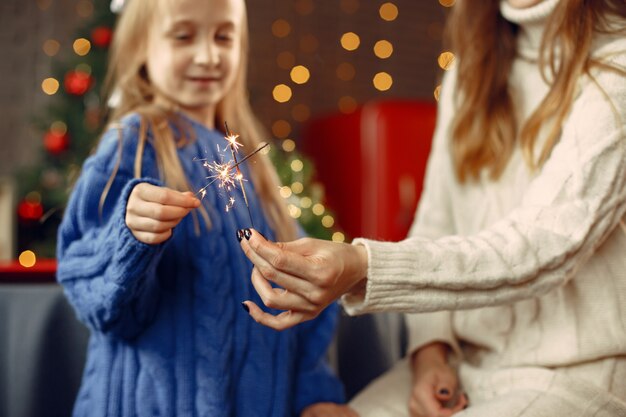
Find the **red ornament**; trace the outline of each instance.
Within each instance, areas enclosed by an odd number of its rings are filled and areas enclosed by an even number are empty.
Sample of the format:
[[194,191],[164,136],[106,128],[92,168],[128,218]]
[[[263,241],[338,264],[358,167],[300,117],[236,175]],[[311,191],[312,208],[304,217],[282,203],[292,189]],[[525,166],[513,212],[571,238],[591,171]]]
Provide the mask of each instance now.
[[66,150],[69,144],[69,136],[67,132],[63,133],[51,130],[45,133],[43,140],[44,146],[47,151],[53,155],[57,155],[61,153]]
[[18,212],[19,218],[23,221],[38,221],[42,217],[43,213],[43,207],[40,202],[34,201],[29,201],[25,199],[20,202],[18,206]]
[[93,77],[89,74],[82,71],[74,70],[67,73],[65,77],[64,84],[65,89],[69,94],[78,96],[82,96],[88,91],[91,86],[93,82]]
[[91,33],[91,39],[93,44],[98,47],[102,48],[106,48],[110,45],[112,38],[112,32],[111,28],[104,26],[100,26],[93,29]]

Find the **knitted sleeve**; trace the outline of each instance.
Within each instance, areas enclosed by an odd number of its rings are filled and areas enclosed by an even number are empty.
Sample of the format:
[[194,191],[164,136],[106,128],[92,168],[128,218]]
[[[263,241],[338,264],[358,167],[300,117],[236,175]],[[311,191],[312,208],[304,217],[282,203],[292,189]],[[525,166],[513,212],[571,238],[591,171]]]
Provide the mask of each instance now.
[[345,402],[343,387],[341,383],[330,368],[326,358],[326,353],[333,338],[337,320],[339,308],[338,304],[332,304],[315,319],[297,327],[298,337],[298,344],[296,369],[297,373],[295,390],[294,413],[299,416],[303,409],[310,405],[320,402],[330,402],[341,403]]
[[[503,304],[541,295],[569,280],[580,265],[588,259],[614,229],[626,211],[626,138],[624,124],[626,117],[626,82],[624,76],[607,70],[596,76],[595,80],[584,84],[562,129],[561,139],[544,165],[523,196],[521,205],[496,224],[474,235],[444,237],[436,240],[419,237],[413,237],[398,243],[390,243],[361,240],[357,242],[366,246],[369,254],[368,281],[364,298],[348,300],[352,313],[392,310],[410,312],[420,312],[471,308]],[[626,67],[622,53],[619,65]]]
[[[80,177],[73,191],[58,233],[57,257],[58,261],[57,279],[64,288],[65,293],[80,319],[92,330],[124,338],[133,338],[151,321],[158,301],[158,287],[155,276],[155,269],[163,245],[148,245],[136,240],[125,223],[126,202],[133,187],[142,180],[158,184],[153,178],[133,179],[132,162],[135,156],[136,142],[136,130],[131,126],[125,126],[122,130],[112,129],[105,134],[96,154],[87,160]],[[111,185],[100,216],[101,196],[118,162],[119,168]]]

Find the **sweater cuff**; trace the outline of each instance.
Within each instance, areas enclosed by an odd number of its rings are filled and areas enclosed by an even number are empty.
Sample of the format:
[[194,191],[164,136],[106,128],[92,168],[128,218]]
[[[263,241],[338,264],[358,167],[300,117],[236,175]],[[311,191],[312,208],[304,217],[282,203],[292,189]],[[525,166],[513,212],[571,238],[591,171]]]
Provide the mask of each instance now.
[[[150,267],[161,252],[164,246],[168,241],[155,245],[150,245],[137,240],[125,222],[126,212],[129,197],[134,187],[140,183],[147,183],[158,186],[163,185],[151,178],[138,178],[130,181],[125,185],[121,192],[117,207],[114,212],[111,227],[113,236],[120,236],[116,243],[116,248],[113,249],[115,264],[128,266],[128,268],[120,268],[123,270],[145,271]],[[123,281],[126,274],[120,274],[114,280]]]

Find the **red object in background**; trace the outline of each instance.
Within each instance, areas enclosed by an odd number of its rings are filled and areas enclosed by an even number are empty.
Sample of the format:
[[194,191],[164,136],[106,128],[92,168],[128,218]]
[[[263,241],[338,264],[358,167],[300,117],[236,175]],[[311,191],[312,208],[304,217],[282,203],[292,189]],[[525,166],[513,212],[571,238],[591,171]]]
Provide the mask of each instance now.
[[66,150],[69,144],[69,134],[66,132],[62,133],[51,130],[46,132],[43,139],[45,149],[52,155],[57,155],[61,153]]
[[21,265],[16,261],[7,262],[3,261],[0,261],[0,283],[13,283],[17,284],[24,283],[53,283],[57,281],[55,277],[57,261],[53,259],[43,259],[37,261],[34,266],[27,268]]
[[407,101],[383,101],[368,103],[350,115],[339,114],[318,118],[310,122],[303,133],[303,151],[315,161],[317,178],[325,185],[328,207],[335,212],[338,225],[351,237],[364,237],[381,240],[397,241],[405,238],[410,227],[421,192],[424,174],[436,121],[436,103]]
[[93,77],[89,74],[85,72],[76,70],[71,71],[67,72],[64,81],[64,85],[65,89],[69,94],[78,96],[82,96],[88,91],[91,86],[93,82]]
[[19,218],[23,221],[38,221],[42,217],[43,213],[43,207],[40,202],[34,201],[29,201],[25,199],[19,203],[18,208],[18,214]]
[[104,26],[100,26],[93,29],[91,33],[91,39],[93,44],[101,48],[105,48],[109,46],[111,42],[112,38],[112,29],[108,27]]

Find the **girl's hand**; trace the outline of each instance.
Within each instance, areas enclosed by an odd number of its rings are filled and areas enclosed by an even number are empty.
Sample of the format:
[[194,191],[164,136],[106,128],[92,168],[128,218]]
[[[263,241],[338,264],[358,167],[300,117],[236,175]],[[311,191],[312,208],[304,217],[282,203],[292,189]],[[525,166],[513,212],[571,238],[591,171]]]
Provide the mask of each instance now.
[[133,189],[128,199],[125,220],[126,224],[137,240],[147,244],[158,244],[167,240],[172,234],[172,230],[191,210],[200,206],[200,201],[190,192],[181,192],[167,188],[155,186],[148,183],[139,183]]
[[316,403],[304,409],[299,417],[359,417],[358,413],[346,405],[342,405],[333,403]]
[[411,362],[413,377],[413,382],[411,394],[409,401],[409,411],[411,417],[449,417],[462,410],[467,406],[468,402],[466,397],[459,388],[457,375],[454,369],[448,364],[447,357],[448,345],[436,342],[420,348],[414,355]]
[[[267,241],[256,231],[251,232],[247,229],[241,244],[245,254],[255,265],[251,278],[253,285],[267,307],[286,311],[275,316],[264,312],[252,301],[246,301],[245,305],[254,319],[260,323],[277,330],[283,330],[304,321],[313,319],[326,307],[358,284],[363,284],[367,273],[368,256],[365,247],[306,238],[287,243],[275,243]],[[283,288],[273,288],[268,281],[274,283]]]

